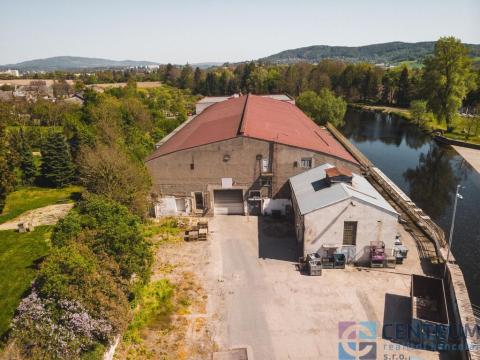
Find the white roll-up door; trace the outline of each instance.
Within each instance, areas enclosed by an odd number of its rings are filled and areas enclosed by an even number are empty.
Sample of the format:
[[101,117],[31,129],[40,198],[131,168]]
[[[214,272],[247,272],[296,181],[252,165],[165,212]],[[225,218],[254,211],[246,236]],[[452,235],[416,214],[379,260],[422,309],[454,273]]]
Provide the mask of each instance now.
[[214,213],[220,215],[244,215],[244,207],[243,194],[242,190],[234,190],[231,189],[227,190],[214,190]]

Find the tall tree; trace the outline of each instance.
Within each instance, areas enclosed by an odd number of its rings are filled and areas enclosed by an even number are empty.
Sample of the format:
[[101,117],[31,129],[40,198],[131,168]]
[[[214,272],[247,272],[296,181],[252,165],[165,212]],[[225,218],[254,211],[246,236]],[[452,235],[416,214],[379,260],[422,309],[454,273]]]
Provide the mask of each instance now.
[[25,185],[31,185],[35,181],[36,173],[37,175],[37,170],[30,145],[25,138],[22,131],[21,135],[21,141],[19,149],[20,160],[19,164],[22,174],[22,183]]
[[46,142],[42,148],[42,162],[41,171],[43,179],[50,185],[56,187],[62,187],[71,183],[74,175],[74,167],[68,145],[63,134],[59,133],[53,133],[48,137]]
[[203,80],[203,75],[202,70],[198,67],[197,66],[194,73],[193,82],[193,91],[198,94],[203,92],[203,83],[202,78]]
[[435,45],[433,56],[428,57],[425,61],[424,84],[429,106],[437,117],[439,121],[445,120],[446,122],[448,131],[451,131],[454,118],[468,92],[475,88],[475,75],[472,69],[471,60],[468,55],[468,49],[462,44],[460,40],[453,37],[441,37]]
[[330,90],[323,88],[318,95],[313,91],[306,91],[300,94],[300,95],[297,99],[296,104],[308,115],[316,122],[323,125],[330,122],[336,126],[342,125],[347,106],[346,102],[341,98],[335,96]]
[[94,148],[86,147],[82,148],[81,155],[79,159],[80,179],[88,191],[95,194],[101,195],[118,202],[126,206],[133,212],[141,216],[145,215],[147,208],[148,193],[150,188],[150,179],[145,167],[141,162],[133,161],[122,149],[117,146],[106,146],[102,144],[97,144]]
[[396,85],[397,87],[396,75],[393,71],[388,70],[384,74],[382,78],[382,89],[381,98],[382,102],[388,104],[392,104],[397,90]]
[[0,117],[0,213],[2,212],[5,205],[7,195],[13,188],[14,183],[15,179],[10,159],[10,155],[6,132],[6,124]]
[[411,88],[409,70],[406,66],[404,66],[400,75],[399,81],[398,81],[397,104],[401,106],[405,106],[405,107],[409,105],[411,98]]
[[183,65],[180,75],[178,82],[179,82],[179,87],[183,89],[191,89],[193,88],[194,80],[194,76],[192,67],[187,63],[184,67]]

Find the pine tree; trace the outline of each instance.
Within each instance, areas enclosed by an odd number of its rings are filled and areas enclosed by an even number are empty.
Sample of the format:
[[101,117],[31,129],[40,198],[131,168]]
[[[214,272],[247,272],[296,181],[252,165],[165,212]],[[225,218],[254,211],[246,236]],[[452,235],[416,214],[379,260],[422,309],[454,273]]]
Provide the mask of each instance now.
[[25,185],[31,185],[35,180],[37,170],[32,153],[32,149],[23,137],[20,152],[20,168],[22,172],[22,183]]
[[401,106],[408,106],[410,102],[411,92],[410,79],[408,67],[404,66],[400,75],[398,85],[397,100],[397,104]]
[[202,93],[203,93],[204,88],[203,90],[202,72],[200,68],[198,67],[197,66],[194,73],[193,86],[193,92],[197,94]]
[[64,136],[60,133],[53,133],[48,138],[42,149],[42,162],[41,171],[43,179],[50,185],[56,187],[62,187],[71,183],[74,175],[74,167],[68,145]]
[[5,205],[7,195],[13,188],[14,183],[15,179],[12,166],[12,162],[10,158],[11,153],[8,150],[8,146],[7,137],[5,129],[6,127],[5,122],[0,119],[0,213],[2,212]]

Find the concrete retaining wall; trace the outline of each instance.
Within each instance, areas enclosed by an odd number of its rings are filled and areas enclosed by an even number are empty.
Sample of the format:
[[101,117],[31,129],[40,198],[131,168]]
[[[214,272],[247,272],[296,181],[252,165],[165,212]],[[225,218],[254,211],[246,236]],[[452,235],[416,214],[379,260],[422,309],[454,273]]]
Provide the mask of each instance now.
[[[342,143],[353,156],[361,163],[363,170],[369,174],[374,181],[386,191],[395,202],[414,222],[418,227],[430,240],[434,244],[439,260],[445,263],[448,246],[442,229],[425,214],[384,174],[377,168],[346,138],[332,125],[328,123],[327,127],[337,140]],[[446,266],[447,268],[446,280],[450,293],[450,298],[456,323],[464,329],[468,327],[472,328],[476,325],[476,321],[466,286],[462,271],[450,253],[449,262]],[[472,360],[480,360],[480,347],[478,335],[474,334],[466,334],[464,341],[465,351],[462,351],[462,358]]]

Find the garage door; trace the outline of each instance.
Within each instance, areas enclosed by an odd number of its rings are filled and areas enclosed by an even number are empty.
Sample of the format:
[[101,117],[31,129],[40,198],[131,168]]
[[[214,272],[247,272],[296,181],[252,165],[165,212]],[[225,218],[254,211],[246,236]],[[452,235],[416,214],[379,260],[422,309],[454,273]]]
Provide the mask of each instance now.
[[244,215],[244,206],[243,195],[242,190],[214,190],[214,213],[221,215]]

